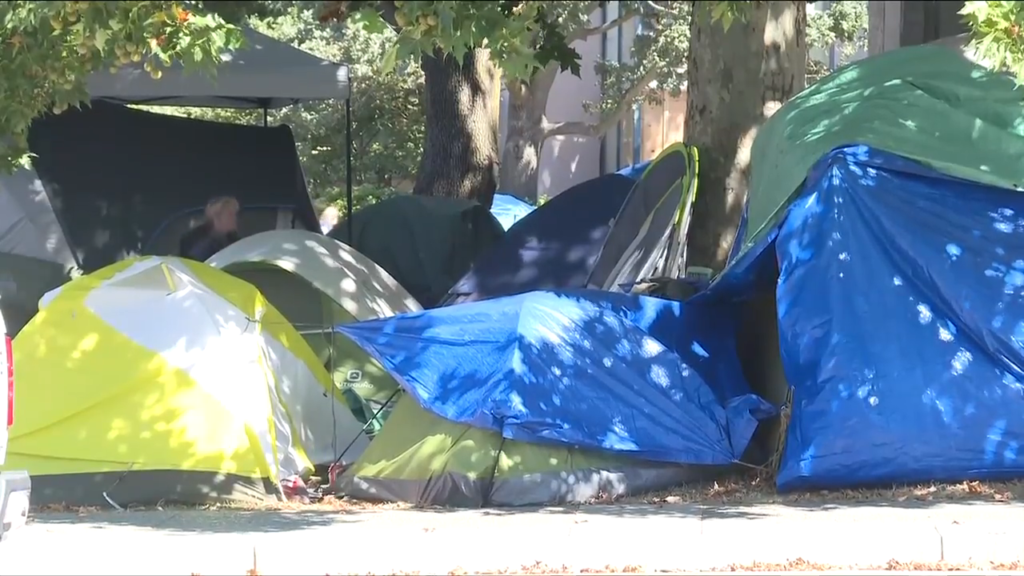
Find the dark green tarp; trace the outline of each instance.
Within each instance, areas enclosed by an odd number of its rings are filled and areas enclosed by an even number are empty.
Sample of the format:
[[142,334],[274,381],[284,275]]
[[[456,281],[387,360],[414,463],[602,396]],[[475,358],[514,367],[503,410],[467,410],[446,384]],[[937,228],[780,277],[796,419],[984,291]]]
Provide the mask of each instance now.
[[354,224],[350,243],[347,219],[328,233],[330,237],[347,244],[380,265],[425,307],[434,307],[468,270],[477,257],[499,241],[504,233],[502,226],[486,208],[474,201],[436,197],[402,195],[389,198],[359,210],[352,217]]
[[1018,88],[1012,78],[983,68],[950,47],[927,45],[900,49],[852,63],[812,85],[784,105],[761,128],[752,147],[746,249],[779,218],[814,163],[831,150],[843,145],[862,144],[917,160],[941,172],[967,180],[1012,189],[1024,186],[1024,88]]

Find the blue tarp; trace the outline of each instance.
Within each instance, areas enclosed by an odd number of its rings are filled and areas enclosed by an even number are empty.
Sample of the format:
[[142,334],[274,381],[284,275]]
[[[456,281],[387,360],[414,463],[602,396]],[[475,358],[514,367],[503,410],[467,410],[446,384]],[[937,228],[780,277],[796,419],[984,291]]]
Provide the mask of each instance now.
[[474,263],[473,268],[451,289],[444,303],[450,304],[523,293],[533,290],[579,288],[585,286],[606,239],[611,225],[634,185],[633,181],[621,175],[610,174],[577,185],[556,196],[536,209],[509,229],[500,242]]
[[992,479],[1024,476],[1020,446],[1024,441],[1024,228],[1024,194],[953,179],[909,160],[860,145],[834,150],[814,167],[782,224],[733,264],[699,301],[741,296],[755,285],[773,281],[773,257],[779,260],[777,299],[782,361],[790,384],[794,389],[794,405],[778,481],[779,489],[971,479]]
[[499,221],[503,228],[507,231],[518,221],[537,208],[529,203],[524,201],[513,195],[501,193],[496,193],[490,210],[492,215]]
[[626,167],[615,173],[628,177],[633,180],[639,180],[643,173],[650,165],[652,161],[646,161],[639,164],[634,164]]
[[679,303],[632,295],[582,290],[559,292],[541,291],[335,327],[373,355],[426,409],[445,419],[499,432],[507,439],[541,443],[557,443],[634,455],[649,460],[701,465],[726,465],[739,459],[760,419],[774,412],[774,408],[749,391],[735,355],[734,328],[729,309],[711,305],[692,308]]

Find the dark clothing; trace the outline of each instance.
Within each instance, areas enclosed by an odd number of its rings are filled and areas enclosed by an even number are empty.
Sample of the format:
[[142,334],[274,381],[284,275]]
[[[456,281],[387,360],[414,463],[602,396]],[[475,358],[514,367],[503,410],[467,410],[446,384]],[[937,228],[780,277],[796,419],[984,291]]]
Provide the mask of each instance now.
[[182,237],[179,247],[181,257],[203,262],[224,248],[237,241],[239,237],[237,233],[233,232],[223,235],[216,233],[211,224],[205,223],[194,228]]

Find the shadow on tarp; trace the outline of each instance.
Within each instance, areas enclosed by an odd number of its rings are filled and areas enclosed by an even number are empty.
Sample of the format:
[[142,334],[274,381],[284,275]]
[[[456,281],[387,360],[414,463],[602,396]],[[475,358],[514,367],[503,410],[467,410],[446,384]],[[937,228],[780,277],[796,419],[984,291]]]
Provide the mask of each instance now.
[[589,290],[541,291],[335,327],[373,355],[426,409],[447,420],[498,432],[505,438],[526,442],[563,444],[662,462],[697,465],[728,466],[740,459],[759,420],[774,414],[772,407],[749,391],[736,358],[731,309],[710,304],[695,307],[654,298]]
[[1024,476],[1019,450],[1024,432],[1024,197],[1020,193],[950,178],[902,157],[859,145],[834,150],[813,167],[801,192],[780,224],[731,265],[697,302],[743,302],[749,314],[739,344],[753,389],[775,401],[788,383],[794,387],[793,409],[777,481],[780,490],[977,479],[1006,479]]

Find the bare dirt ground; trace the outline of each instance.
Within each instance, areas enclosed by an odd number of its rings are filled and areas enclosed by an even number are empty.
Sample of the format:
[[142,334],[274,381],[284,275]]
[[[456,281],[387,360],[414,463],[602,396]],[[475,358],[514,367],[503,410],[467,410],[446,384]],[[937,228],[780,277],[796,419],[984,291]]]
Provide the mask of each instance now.
[[784,494],[777,493],[772,480],[754,474],[747,476],[738,476],[698,485],[614,500],[598,501],[594,504],[665,504],[694,503],[721,504],[783,504],[823,502],[868,502],[875,501],[892,502],[915,501],[975,501],[1008,502],[1024,500],[1024,481],[1002,482],[984,482],[972,481],[956,483],[937,483],[828,491],[797,492]]
[[[969,481],[956,483],[936,483],[843,490],[800,492],[780,494],[775,491],[773,481],[754,474],[749,474],[657,492],[621,498],[603,498],[584,504],[590,506],[608,505],[711,504],[745,505],[768,504],[786,504],[894,502],[916,501],[921,502],[1012,502],[1024,500],[1024,481],[1000,482]],[[286,502],[189,506],[185,508],[209,510],[222,509],[342,512],[360,510],[396,510],[417,508],[407,503],[376,502],[326,496],[322,501],[314,503]],[[72,508],[57,506],[38,507],[37,512],[77,512],[81,514],[97,511],[97,508]],[[170,504],[145,509],[180,509],[184,506]]]
[[[823,572],[848,573],[852,571],[861,572],[935,572],[939,573],[954,572],[1024,572],[1024,563],[999,564],[991,563],[975,563],[967,564],[900,562],[893,560],[884,565],[874,566],[836,566],[820,564],[798,559],[783,564],[767,563],[758,563],[747,565],[731,565],[700,573],[743,572]],[[513,568],[469,572],[460,568],[455,568],[448,572],[448,576],[465,576],[470,574],[489,575],[556,575],[597,574],[693,574],[693,570],[646,570],[643,566],[631,565],[618,567],[590,568],[578,570],[568,566],[551,566],[541,563]],[[245,571],[246,576],[260,576],[259,568],[250,568]],[[391,575],[419,575],[419,572],[396,572]],[[198,572],[191,576],[201,576]]]

